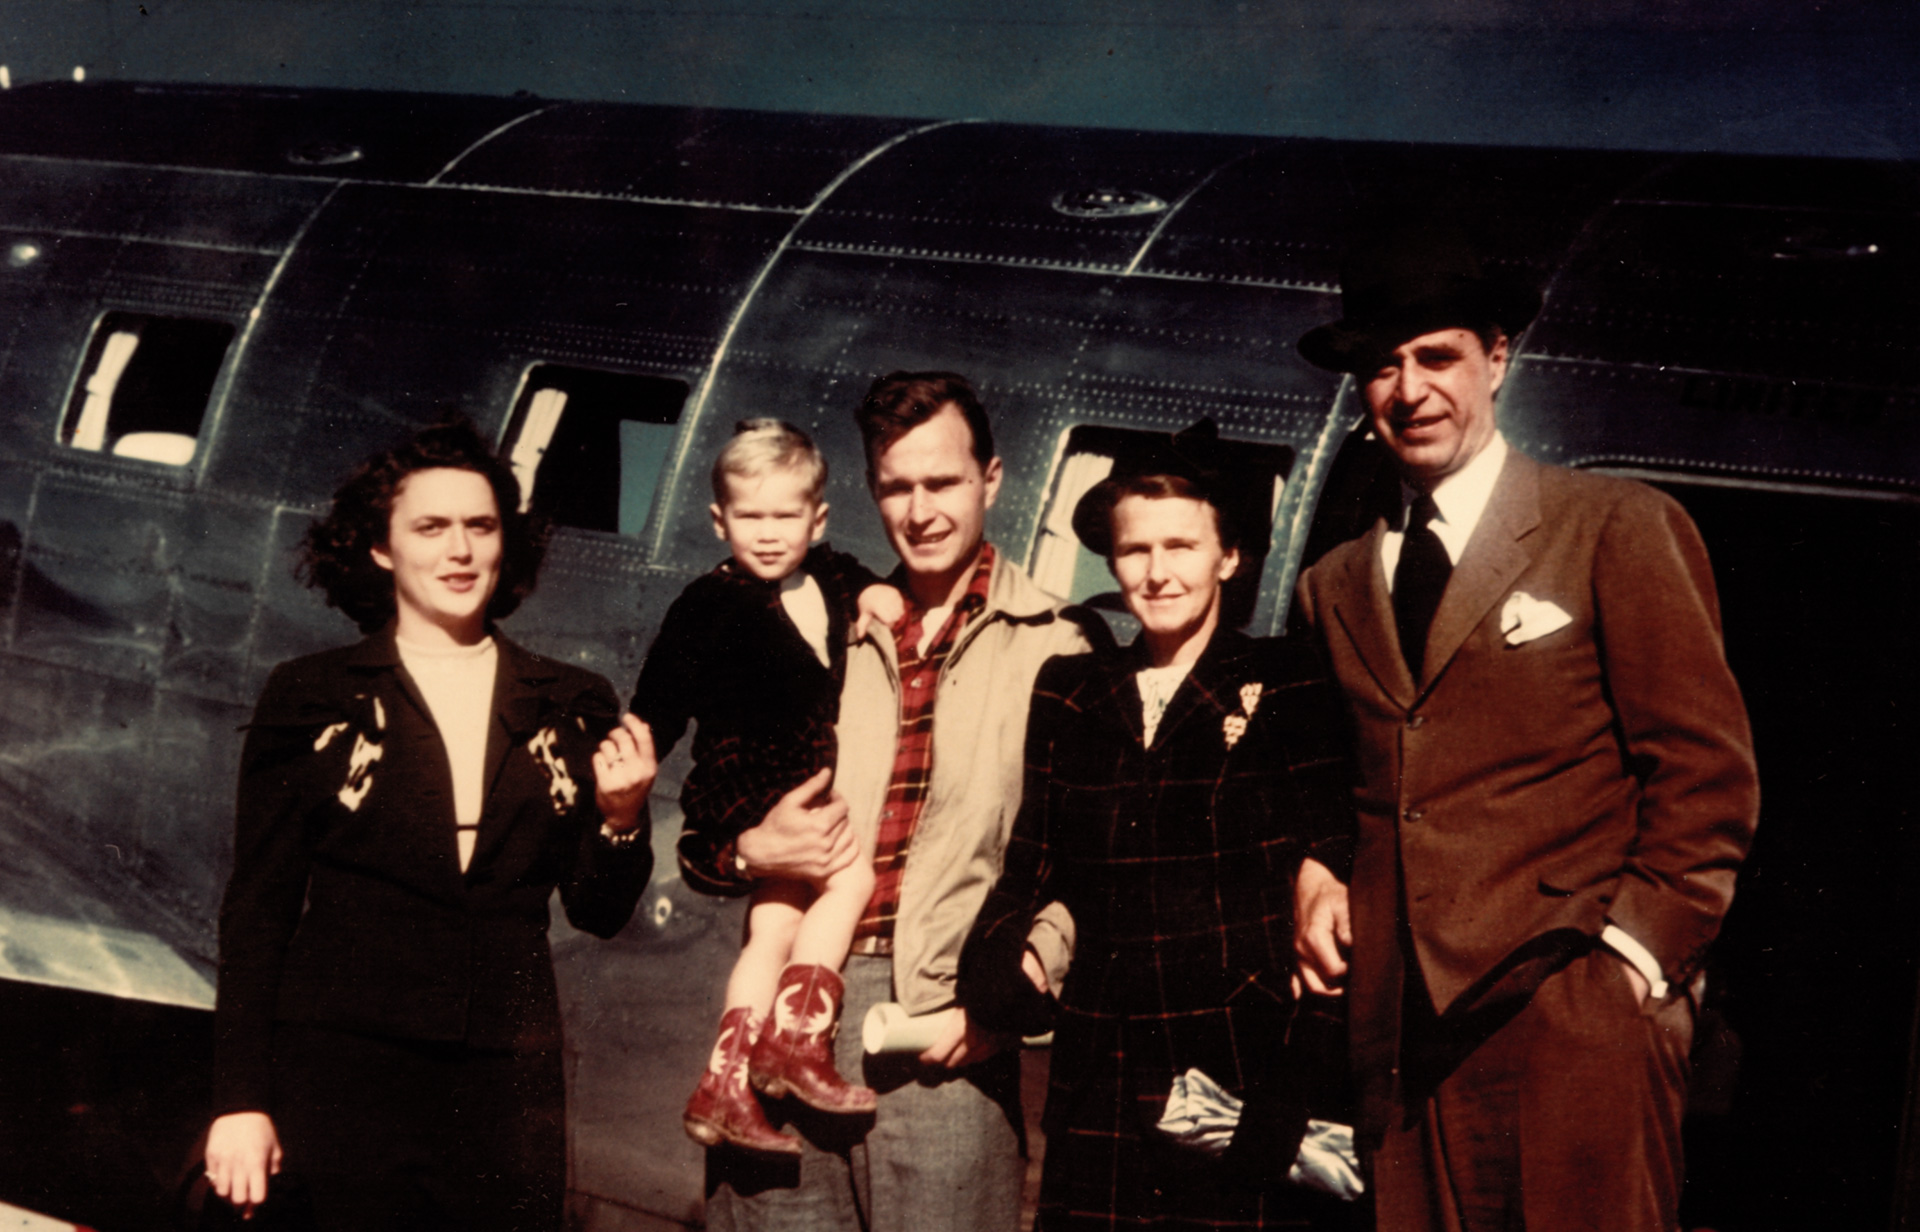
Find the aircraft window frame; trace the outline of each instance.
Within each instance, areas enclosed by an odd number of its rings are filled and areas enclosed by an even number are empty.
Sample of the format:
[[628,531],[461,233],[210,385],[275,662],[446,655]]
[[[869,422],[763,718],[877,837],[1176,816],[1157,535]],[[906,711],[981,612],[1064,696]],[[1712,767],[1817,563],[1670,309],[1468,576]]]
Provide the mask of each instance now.
[[[521,509],[547,516],[557,528],[638,538],[652,520],[692,386],[681,378],[539,360],[525,368],[503,431],[500,451],[521,484]],[[589,485],[553,487],[556,477]],[[541,472],[548,464],[561,464],[564,470]],[[650,468],[628,474],[628,467]]]
[[56,427],[56,443],[74,451],[181,468],[189,465],[198,453],[216,389],[230,359],[238,331],[233,321],[111,308],[96,319]]
[[[1119,611],[1117,590],[1105,561],[1089,552],[1072,531],[1071,520],[1074,507],[1085,493],[1111,473],[1115,459],[1130,444],[1166,433],[1082,421],[1061,429],[1027,561],[1029,575],[1042,590],[1077,603],[1085,603],[1112,613]],[[1243,537],[1241,578],[1257,592],[1272,533],[1298,453],[1288,445],[1225,438],[1222,444],[1274,474],[1274,484],[1267,510],[1266,538],[1253,529]],[[1087,590],[1087,579],[1096,575],[1105,580],[1097,590]]]
[[1116,460],[1111,456],[1090,450],[1073,451],[1070,444],[1074,428],[1063,432],[1055,468],[1047,488],[1048,500],[1038,527],[1029,573],[1044,591],[1070,597],[1083,567],[1082,556],[1092,556],[1076,537],[1071,524],[1074,508],[1087,491],[1109,476]]

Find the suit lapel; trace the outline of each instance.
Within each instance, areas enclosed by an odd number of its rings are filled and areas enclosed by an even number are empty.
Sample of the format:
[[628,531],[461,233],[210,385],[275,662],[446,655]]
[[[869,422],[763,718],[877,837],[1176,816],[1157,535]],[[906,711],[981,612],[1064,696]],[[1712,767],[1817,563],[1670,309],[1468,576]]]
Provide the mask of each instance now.
[[1221,629],[1215,635],[1184,683],[1181,695],[1194,701],[1183,706],[1176,721],[1162,723],[1170,730],[1177,730],[1181,723],[1203,721],[1215,740],[1225,742],[1222,719],[1245,709],[1238,689],[1246,674],[1240,662],[1252,652],[1254,644],[1247,636],[1235,630]]
[[[421,749],[429,760],[423,764],[394,765],[393,772],[413,778],[417,789],[436,785],[442,806],[436,810],[416,809],[407,824],[405,840],[417,859],[440,867],[449,885],[458,886],[461,878],[455,842],[455,800],[450,756],[427,701],[400,655],[392,626],[367,638],[356,648],[347,663],[363,676],[367,689],[381,706],[409,707],[415,712],[409,727],[422,733],[418,742],[407,745]],[[376,712],[389,733],[406,720],[383,709]],[[377,687],[375,682],[385,677],[392,681],[390,690]],[[379,692],[387,692],[386,700],[380,703]]]
[[1522,540],[1539,524],[1538,464],[1510,449],[1482,517],[1451,576],[1433,620],[1427,644],[1422,692],[1429,689],[1473,631],[1532,559]]
[[1416,698],[1415,685],[1400,649],[1387,581],[1380,560],[1380,543],[1387,530],[1384,518],[1357,542],[1356,550],[1348,553],[1335,579],[1334,613],[1375,682],[1400,708],[1411,708]]
[[416,709],[421,720],[431,729],[434,724],[431,710],[400,656],[392,627],[370,635],[355,647],[347,661],[350,668],[370,673],[390,672],[402,697]]
[[[1190,723],[1200,723],[1215,733],[1215,739],[1224,739],[1221,726],[1222,718],[1242,708],[1237,685],[1239,673],[1235,665],[1251,650],[1252,641],[1236,630],[1219,629],[1174,693],[1155,733],[1155,748],[1163,747]],[[1126,689],[1118,691],[1130,711],[1132,739],[1138,744],[1142,730],[1140,698],[1130,670],[1121,680]]]
[[[1189,722],[1194,720],[1199,712],[1213,710],[1213,698],[1196,677],[1202,667],[1202,662],[1196,662],[1193,668],[1174,691],[1156,729],[1154,740],[1155,747],[1164,747]],[[1139,739],[1141,729],[1138,722],[1139,699],[1137,688],[1134,692],[1136,719],[1134,738]]]
[[538,671],[536,661],[513,643],[495,633],[498,656],[493,698],[493,715],[488,730],[484,775],[485,793],[475,850],[469,870],[479,867],[504,836],[510,818],[495,802],[503,770],[513,747],[530,739],[537,731],[541,717],[542,685],[549,677]]
[[1068,700],[1071,705],[1098,723],[1117,729],[1135,746],[1140,746],[1143,730],[1142,703],[1134,674],[1146,664],[1140,645],[1127,648],[1103,663],[1100,670],[1089,675]]

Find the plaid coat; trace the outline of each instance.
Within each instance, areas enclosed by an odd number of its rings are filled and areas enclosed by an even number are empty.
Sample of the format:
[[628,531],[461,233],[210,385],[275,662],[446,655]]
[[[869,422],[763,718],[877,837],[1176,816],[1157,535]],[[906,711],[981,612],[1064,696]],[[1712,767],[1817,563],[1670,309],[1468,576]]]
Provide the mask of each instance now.
[[1228,1190],[1211,1159],[1176,1148],[1155,1130],[1175,1075],[1195,1066],[1242,1095],[1278,1052],[1290,1010],[1291,880],[1301,855],[1350,835],[1352,775],[1345,757],[1341,702],[1303,641],[1255,640],[1225,631],[1216,635],[1170,702],[1151,747],[1142,747],[1142,705],[1134,673],[1146,665],[1143,650],[1052,660],[1037,679],[1028,729],[1027,787],[1002,878],[977,920],[962,967],[960,997],[971,1013],[990,1025],[1034,1028],[1037,999],[1016,973],[1033,914],[1053,899],[1066,905],[1079,928],[1074,963],[1059,993],[1046,1121],[1048,1145],[1039,1227],[1264,1227],[1286,1222],[1271,1193]]

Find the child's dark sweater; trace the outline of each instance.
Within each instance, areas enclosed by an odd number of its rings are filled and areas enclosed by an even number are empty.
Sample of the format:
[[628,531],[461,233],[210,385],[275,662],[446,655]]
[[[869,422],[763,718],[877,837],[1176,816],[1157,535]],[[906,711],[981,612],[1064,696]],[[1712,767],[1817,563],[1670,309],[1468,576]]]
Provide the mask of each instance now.
[[711,893],[740,893],[746,888],[730,866],[733,842],[743,830],[759,823],[779,797],[835,761],[835,727],[850,626],[856,621],[859,592],[882,581],[852,557],[816,544],[802,566],[819,584],[827,608],[829,665],[823,665],[783,608],[779,583],[755,578],[730,558],[690,584],[671,605],[640,673],[630,708],[651,727],[658,755],[663,761],[694,719],[693,767],[680,793],[685,826],[677,847],[684,877],[695,887]]

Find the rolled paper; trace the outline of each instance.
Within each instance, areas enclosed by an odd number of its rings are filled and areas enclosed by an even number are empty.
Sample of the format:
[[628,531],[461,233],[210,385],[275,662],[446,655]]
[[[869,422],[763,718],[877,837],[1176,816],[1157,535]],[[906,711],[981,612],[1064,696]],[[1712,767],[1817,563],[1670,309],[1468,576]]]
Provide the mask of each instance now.
[[908,1014],[899,1003],[879,1003],[869,1009],[862,1026],[862,1042],[867,1053],[919,1053],[932,1046],[939,1038],[941,1012],[916,1017]]
[[[908,1014],[898,1003],[879,1003],[870,1008],[862,1024],[862,1042],[867,1053],[920,1053],[935,1044],[940,1030],[937,1020],[944,1011],[916,1017]],[[1021,1044],[1026,1047],[1048,1047],[1052,1041],[1052,1031],[1038,1036],[1023,1037]]]

